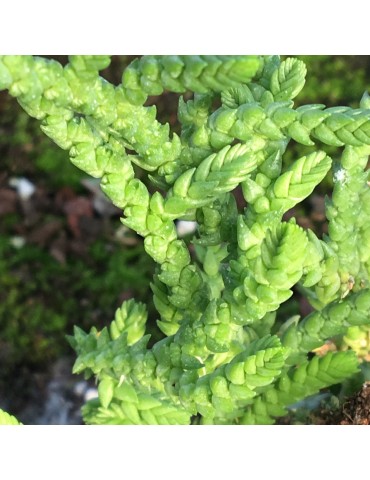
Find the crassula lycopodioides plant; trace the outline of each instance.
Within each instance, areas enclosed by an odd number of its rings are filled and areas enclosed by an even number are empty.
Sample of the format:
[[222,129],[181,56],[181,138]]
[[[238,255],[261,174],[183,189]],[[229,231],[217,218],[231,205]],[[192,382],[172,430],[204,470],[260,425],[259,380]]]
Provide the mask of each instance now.
[[[123,210],[122,223],[144,238],[145,249],[158,266],[151,286],[163,339],[151,345],[146,334],[146,306],[133,300],[125,301],[108,327],[86,333],[77,327],[70,341],[78,355],[73,372],[96,376],[99,396],[82,407],[86,424],[268,424],[286,413],[287,407],[327,387],[344,381],[358,371],[359,356],[351,349],[318,355],[314,352],[332,337],[361,335],[370,322],[370,194],[367,165],[370,148],[370,101],[365,93],[357,110],[347,107],[326,108],[321,103],[295,108],[293,100],[304,86],[306,71],[303,61],[291,58],[282,61],[276,56],[145,56],[135,60],[124,70],[121,84],[115,87],[98,74],[110,64],[109,56],[71,56],[66,67],[55,61],[33,56],[4,56],[0,58],[0,88],[15,97],[28,114],[41,122],[41,129],[61,148],[67,150],[72,163],[93,177],[101,178],[101,187],[111,202]],[[328,174],[333,180],[333,192],[326,202],[328,233],[321,240],[315,233],[298,225],[294,218],[284,222],[284,214],[306,199]],[[195,95],[179,98],[178,117],[182,132],[178,135],[156,119],[156,108],[145,106],[148,97],[161,95],[164,90]],[[315,310],[303,319],[297,315],[278,322],[275,315],[293,294],[294,287],[309,300]],[[196,221],[197,228],[190,245],[177,234],[176,221],[180,219]],[[310,147],[306,154],[292,162],[283,160],[291,141]],[[245,204],[238,207],[234,196],[238,186]],[[326,153],[326,146],[338,147],[331,157]],[[147,173],[138,178],[134,166]]]

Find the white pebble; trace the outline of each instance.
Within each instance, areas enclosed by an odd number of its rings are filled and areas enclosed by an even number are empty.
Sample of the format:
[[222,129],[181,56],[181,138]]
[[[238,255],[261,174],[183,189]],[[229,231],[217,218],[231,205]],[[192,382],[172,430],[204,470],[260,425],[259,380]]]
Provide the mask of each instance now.
[[34,193],[36,189],[36,188],[32,182],[31,182],[27,179],[23,177],[14,178],[16,177],[14,177],[9,180],[9,185],[17,190],[17,192],[19,196],[22,200],[26,200],[30,198]]
[[84,398],[84,399],[86,402],[90,400],[94,399],[98,397],[98,392],[96,388],[88,388],[85,393]]
[[14,248],[18,249],[22,248],[25,244],[26,242],[24,238],[20,236],[14,236],[10,238],[10,243]]
[[185,235],[188,234],[195,232],[195,231],[197,227],[197,222],[193,221],[191,221],[179,220],[176,225],[177,231],[180,237]]
[[79,381],[81,382],[77,382],[74,386],[73,391],[76,396],[83,397],[88,388],[88,386],[87,382],[83,381]]

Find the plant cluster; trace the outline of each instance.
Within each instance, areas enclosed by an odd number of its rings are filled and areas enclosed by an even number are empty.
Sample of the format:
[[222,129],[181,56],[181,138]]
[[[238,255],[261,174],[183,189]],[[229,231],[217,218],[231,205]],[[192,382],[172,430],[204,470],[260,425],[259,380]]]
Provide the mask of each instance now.
[[[143,237],[145,250],[158,265],[151,286],[158,317],[157,325],[166,337],[153,344],[145,333],[147,313],[143,304],[130,300],[123,303],[109,327],[87,333],[77,327],[70,341],[78,355],[73,371],[97,377],[99,398],[86,403],[82,411],[87,424],[268,424],[286,413],[286,408],[323,388],[342,382],[358,372],[358,358],[353,350],[314,354],[330,338],[348,333],[348,328],[370,324],[370,209],[367,164],[370,151],[370,100],[365,93],[358,109],[311,104],[295,108],[293,100],[304,86],[306,71],[303,61],[291,58],[282,61],[277,56],[143,56],[124,69],[121,85],[114,86],[98,75],[107,66],[110,60],[107,56],[71,56],[67,66],[40,57],[6,56],[0,58],[0,89],[7,89],[29,115],[41,121],[41,130],[69,154],[72,163],[93,177],[101,178],[102,191],[123,211],[122,222]],[[329,234],[319,239],[313,231],[301,228],[293,219],[284,222],[284,215],[310,195],[329,173],[333,178],[333,193],[326,203]],[[180,136],[156,120],[156,108],[144,106],[149,96],[161,95],[164,90],[195,93],[189,101],[180,96],[178,111],[181,132]],[[293,286],[305,295],[315,310],[304,319],[295,316],[278,325],[275,312],[293,295]],[[291,141],[313,148],[317,144],[338,148],[335,159],[318,148],[286,165],[286,151]],[[197,231],[190,246],[177,235],[175,221],[180,219],[197,221]],[[245,207],[238,210],[233,191],[241,185]],[[152,194],[136,172],[139,166],[156,190]]]

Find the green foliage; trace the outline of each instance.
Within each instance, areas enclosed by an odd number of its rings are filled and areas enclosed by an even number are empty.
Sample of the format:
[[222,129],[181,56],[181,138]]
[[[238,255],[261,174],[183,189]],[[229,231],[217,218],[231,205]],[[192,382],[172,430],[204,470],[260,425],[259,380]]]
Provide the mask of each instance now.
[[[344,105],[348,105],[354,108],[358,107],[358,100],[363,94],[364,88],[368,88],[368,78],[370,69],[369,56],[351,56],[305,55],[296,57],[305,62],[309,72],[305,86],[301,93],[297,99],[297,104],[302,105],[313,103],[318,103],[330,106]],[[286,162],[292,161],[305,153],[301,145],[297,144],[291,146],[290,150],[286,152]],[[331,191],[333,186],[332,175],[328,174],[319,188],[322,192]],[[333,155],[334,159],[338,154],[338,150],[334,147],[329,147],[325,149],[329,155]],[[307,211],[310,207],[306,206]]]
[[[358,372],[358,357],[350,350],[319,356],[312,352],[333,337],[346,335],[348,328],[370,325],[369,192],[367,157],[370,152],[370,108],[365,94],[359,108],[331,107],[316,103],[294,107],[294,99],[305,85],[306,67],[302,60],[252,56],[189,56],[141,57],[124,70],[122,84],[115,87],[98,75],[110,63],[107,56],[72,56],[67,66],[38,57],[8,56],[0,58],[0,86],[16,98],[28,114],[40,120],[43,132],[69,154],[72,163],[92,176],[101,178],[101,188],[114,204],[123,210],[122,222],[144,238],[144,248],[157,265],[152,285],[159,327],[166,337],[149,344],[150,335],[145,335],[146,306],[132,300],[124,302],[109,327],[93,328],[87,333],[77,326],[70,342],[78,355],[73,372],[97,377],[99,398],[87,403],[82,412],[87,423],[112,424],[273,423],[291,405],[320,390],[345,381]],[[333,192],[325,207],[330,231],[321,239],[296,224],[294,217],[287,222],[282,218],[291,208],[305,200],[329,173],[333,179]],[[180,135],[157,121],[155,107],[144,106],[148,95],[159,95],[165,90],[181,93],[191,89],[195,97],[179,102]],[[296,315],[280,325],[276,324],[276,313],[293,294],[296,285],[316,310],[302,320]],[[198,227],[192,246],[178,236],[174,221],[179,219],[196,220]],[[286,153],[291,140],[311,149],[292,161]],[[238,210],[233,191],[241,184],[246,208]],[[146,183],[138,176],[136,166],[146,173]],[[333,160],[326,149],[337,151]]]

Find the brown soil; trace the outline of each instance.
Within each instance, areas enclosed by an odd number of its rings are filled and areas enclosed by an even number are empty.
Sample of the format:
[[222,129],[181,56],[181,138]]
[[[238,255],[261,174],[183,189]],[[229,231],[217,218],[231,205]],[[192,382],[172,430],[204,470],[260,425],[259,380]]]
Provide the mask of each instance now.
[[322,409],[319,413],[315,415],[313,419],[315,424],[328,425],[370,425],[370,382],[366,382],[358,393],[347,399],[338,410],[334,411],[326,409]]
[[342,410],[343,417],[339,424],[346,425],[369,425],[370,421],[370,382],[366,382],[363,386],[362,390],[356,395],[352,397],[343,405]]

